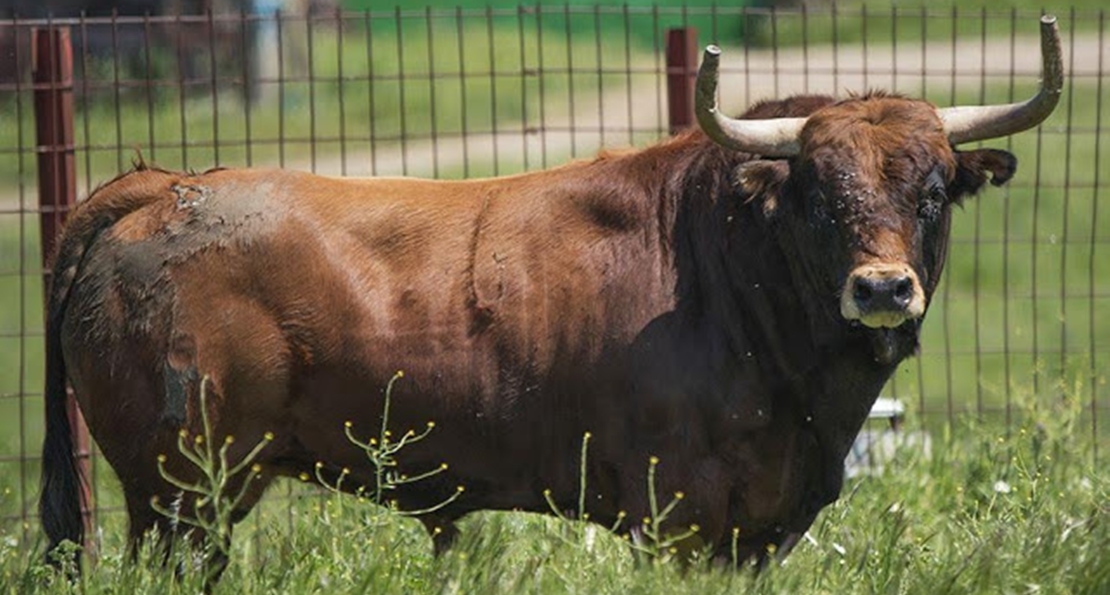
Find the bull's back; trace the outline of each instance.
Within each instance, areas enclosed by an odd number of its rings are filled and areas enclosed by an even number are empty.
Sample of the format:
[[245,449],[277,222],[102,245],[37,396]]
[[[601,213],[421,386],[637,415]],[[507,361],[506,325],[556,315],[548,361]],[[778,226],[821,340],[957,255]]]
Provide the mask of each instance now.
[[[111,353],[121,366],[161,371],[160,358],[185,360],[203,373],[235,375],[222,369],[244,357],[219,342],[251,345],[254,352],[270,351],[268,365],[287,369],[299,356],[306,364],[345,352],[375,318],[383,326],[379,296],[402,269],[417,279],[428,275],[419,269],[429,252],[453,252],[466,241],[450,242],[459,233],[427,234],[412,208],[399,208],[388,187],[365,182],[347,182],[282,171],[224,170],[192,175],[147,170],[131,173],[101,188],[75,213],[62,245],[80,244],[65,255],[73,264],[62,269],[73,277],[64,336],[65,352],[77,364],[70,368],[78,386],[113,368],[96,364],[99,355]],[[440,229],[466,221],[465,209],[457,208],[436,220]],[[435,247],[418,237],[434,237]]]

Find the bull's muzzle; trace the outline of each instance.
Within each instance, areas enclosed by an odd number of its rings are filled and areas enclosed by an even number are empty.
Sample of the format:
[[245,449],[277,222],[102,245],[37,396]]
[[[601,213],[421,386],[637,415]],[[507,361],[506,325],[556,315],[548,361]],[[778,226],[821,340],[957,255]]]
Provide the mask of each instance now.
[[919,280],[912,268],[903,264],[868,264],[855,268],[848,277],[841,294],[841,314],[848,320],[857,320],[870,328],[897,327],[907,320],[922,316],[925,309],[925,297]]

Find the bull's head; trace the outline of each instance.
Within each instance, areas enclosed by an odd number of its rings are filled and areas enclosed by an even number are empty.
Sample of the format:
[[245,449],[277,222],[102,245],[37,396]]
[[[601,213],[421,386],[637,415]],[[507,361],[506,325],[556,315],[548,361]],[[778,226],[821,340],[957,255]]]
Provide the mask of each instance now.
[[1001,184],[1012,176],[1017,162],[1011,154],[995,150],[955,151],[953,145],[1009,135],[1037,126],[1054,110],[1064,83],[1059,37],[1054,17],[1041,18],[1043,77],[1038,95],[1020,104],[937,108],[927,102],[874,93],[827,105],[804,118],[730,119],[717,111],[715,100],[720,49],[708,46],[698,77],[696,106],[699,123],[709,137],[726,148],[766,157],[791,158],[768,163],[781,179],[767,186],[779,188],[777,209],[790,209],[792,223],[806,227],[805,239],[817,243],[801,251],[824,258],[813,267],[835,269],[822,273],[839,294],[839,310],[843,318],[874,328],[899,326],[923,315],[944,261],[950,206],[966,195],[978,191],[991,173],[991,183]]

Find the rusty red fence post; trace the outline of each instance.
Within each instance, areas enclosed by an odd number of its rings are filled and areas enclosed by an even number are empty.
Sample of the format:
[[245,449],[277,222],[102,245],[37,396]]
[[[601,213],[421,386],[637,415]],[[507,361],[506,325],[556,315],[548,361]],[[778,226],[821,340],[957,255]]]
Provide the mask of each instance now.
[[668,29],[666,41],[666,62],[668,109],[668,120],[670,133],[674,134],[695,123],[694,108],[694,98],[697,68],[698,51],[697,30],[692,27]]
[[[35,28],[32,33],[32,53],[40,225],[40,244],[42,248],[44,291],[49,296],[50,274],[49,262],[54,252],[57,235],[69,212],[76,204],[76,180],[74,134],[73,61],[70,31],[64,27]],[[82,513],[86,528],[85,536],[91,536],[93,502],[89,482],[91,477],[90,442],[86,426],[72,394],[68,394],[67,405],[79,469],[86,480],[82,485],[84,496]]]

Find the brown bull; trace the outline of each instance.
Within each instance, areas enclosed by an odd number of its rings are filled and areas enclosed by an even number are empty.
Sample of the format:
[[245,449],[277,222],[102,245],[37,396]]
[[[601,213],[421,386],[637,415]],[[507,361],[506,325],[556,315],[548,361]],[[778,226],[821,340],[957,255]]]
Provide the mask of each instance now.
[[375,470],[343,434],[345,421],[366,436],[381,424],[384,386],[398,368],[407,371],[393,395],[390,424],[396,431],[437,422],[428,438],[401,453],[405,468],[420,472],[447,462],[447,471],[396,492],[401,508],[424,508],[467,490],[424,522],[444,528],[436,545],[450,541],[454,520],[477,509],[548,510],[545,489],[559,508],[577,508],[580,446],[585,432],[592,432],[586,472],[586,508],[592,519],[607,525],[648,515],[646,472],[650,456],[659,456],[657,492],[687,494],[668,520],[678,530],[697,523],[702,542],[725,554],[738,527],[741,558],[764,557],[768,544],[789,545],[840,492],[845,454],[881,388],[901,360],[915,352],[924,313],[944,265],[952,205],[985,185],[1007,182],[1017,166],[1012,154],[996,150],[955,151],[952,145],[1015,133],[1038,124],[1054,109],[1063,82],[1055,20],[1042,21],[1044,81],[1038,96],[1017,105],[938,109],[922,101],[877,92],[852,98],[802,97],[760,104],[736,121],[715,111],[717,48],[709,47],[699,78],[700,127],[654,146],[537,173],[487,180],[445,182],[402,179],[343,180],[274,170],[221,170],[195,175],[140,168],[99,189],[73,213],[56,258],[48,321],[47,424],[41,514],[51,544],[82,540],[79,494],[64,406],[65,384],[71,382],[92,433],[123,484],[134,539],[169,521],[151,508],[151,499],[179,497],[157,472],[156,456],[169,453],[168,469],[187,479],[190,468],[173,456],[179,430],[199,431],[199,379],[209,377],[208,405],[216,436],[235,435],[232,458],[240,457],[268,431],[275,439],[261,454],[262,477],[237,513],[246,515],[272,477],[351,469],[346,485],[372,485]]

